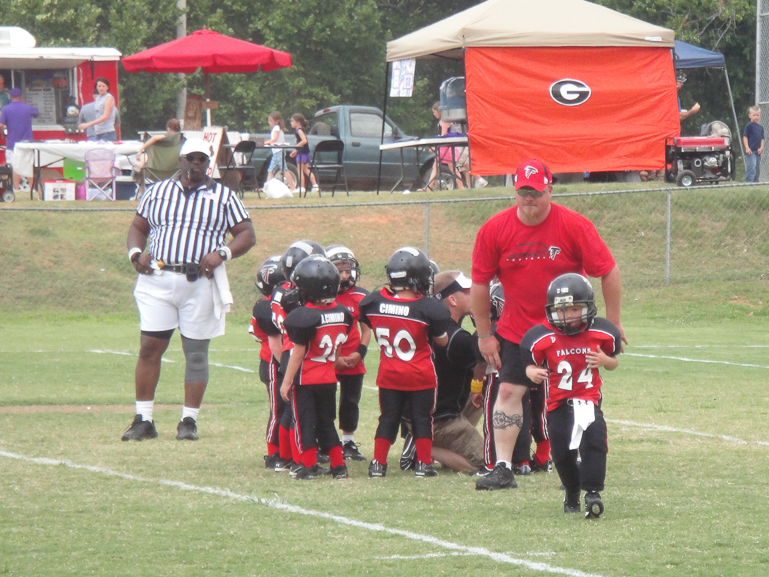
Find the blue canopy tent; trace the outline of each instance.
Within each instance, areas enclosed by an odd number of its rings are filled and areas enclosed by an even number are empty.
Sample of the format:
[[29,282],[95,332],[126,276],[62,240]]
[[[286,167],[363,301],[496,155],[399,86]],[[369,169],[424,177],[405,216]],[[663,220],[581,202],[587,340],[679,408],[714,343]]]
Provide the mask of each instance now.
[[708,67],[713,68],[723,68],[735,124],[736,131],[734,134],[739,144],[744,161],[744,153],[740,129],[734,105],[732,93],[725,61],[723,54],[692,45],[676,39],[674,51],[674,65],[676,70]]

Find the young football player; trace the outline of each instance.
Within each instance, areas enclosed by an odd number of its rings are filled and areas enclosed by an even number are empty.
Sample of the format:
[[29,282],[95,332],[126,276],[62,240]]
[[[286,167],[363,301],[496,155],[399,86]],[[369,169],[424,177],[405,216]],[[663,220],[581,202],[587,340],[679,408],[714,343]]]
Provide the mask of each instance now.
[[[281,270],[286,280],[278,284],[272,293],[271,306],[272,322],[281,332],[280,336],[269,336],[270,347],[274,357],[278,362],[280,368],[276,376],[276,390],[280,390],[291,350],[293,346],[283,326],[284,320],[291,311],[299,305],[294,285],[291,281],[291,275],[298,264],[304,259],[314,254],[325,256],[324,247],[311,240],[300,240],[291,244],[282,255],[280,263]],[[295,436],[290,433],[293,423],[293,412],[289,404],[283,412],[279,425],[279,437],[280,457],[275,466],[275,471],[297,471],[301,463],[301,459],[295,441]]]
[[604,510],[600,493],[604,488],[606,472],[607,430],[601,407],[601,390],[602,380],[598,369],[614,370],[619,364],[616,355],[621,352],[621,335],[619,329],[606,319],[596,317],[597,313],[592,286],[587,278],[578,274],[570,273],[559,276],[551,282],[547,291],[546,322],[529,330],[521,340],[521,352],[528,377],[535,383],[545,382],[548,388],[547,417],[553,461],[565,489],[564,513],[579,513],[581,490],[585,490],[585,518],[598,518]]
[[276,463],[280,457],[279,450],[279,424],[285,405],[279,393],[279,384],[276,388],[276,377],[279,367],[278,362],[270,351],[269,336],[280,338],[282,332],[272,323],[271,295],[277,285],[285,280],[280,265],[280,255],[269,257],[260,266],[256,274],[255,285],[264,297],[256,302],[253,308],[249,332],[260,345],[260,364],[259,373],[261,381],[266,385],[269,397],[270,413],[266,431],[267,453],[264,458],[266,469],[274,469]]
[[374,457],[369,466],[369,478],[385,477],[387,469],[387,458],[390,447],[396,439],[404,408],[408,402],[417,457],[415,477],[433,477],[438,475],[432,465],[432,415],[434,411],[437,381],[431,342],[445,347],[448,342],[447,330],[450,314],[444,303],[432,298],[427,298],[431,291],[433,276],[428,257],[420,249],[405,247],[394,252],[385,267],[389,285],[365,297],[360,304],[360,320],[373,329],[375,338],[380,348],[380,363],[376,381],[379,391],[380,418],[375,437]]
[[339,427],[342,432],[342,446],[345,460],[365,461],[366,457],[360,452],[354,440],[354,433],[357,429],[359,421],[359,406],[366,370],[364,362],[371,336],[371,329],[359,321],[359,302],[370,293],[357,285],[361,275],[360,266],[352,251],[344,245],[334,244],[325,248],[327,257],[336,267],[340,274],[340,285],[336,301],[347,308],[353,318],[353,325],[346,341],[342,346],[337,356],[336,367],[336,376],[340,386],[339,407]]
[[318,446],[329,455],[331,466],[330,474],[336,479],[348,478],[348,472],[344,461],[341,443],[334,424],[336,413],[336,390],[337,382],[334,365],[339,348],[345,341],[353,323],[353,317],[346,308],[335,301],[339,288],[340,276],[335,265],[323,256],[311,256],[301,261],[296,267],[291,277],[296,286],[302,306],[293,310],[284,320],[284,326],[293,345],[281,389],[281,395],[285,401],[291,403],[295,417],[295,437],[302,459],[302,466],[295,475],[295,479],[314,479],[328,471],[317,464]]

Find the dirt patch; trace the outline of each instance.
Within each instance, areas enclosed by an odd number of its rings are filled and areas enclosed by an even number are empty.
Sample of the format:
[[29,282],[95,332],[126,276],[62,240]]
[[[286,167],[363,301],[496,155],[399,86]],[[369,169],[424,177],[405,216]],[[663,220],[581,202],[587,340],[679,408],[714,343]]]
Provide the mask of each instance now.
[[[135,414],[135,405],[107,405],[103,406],[67,405],[33,405],[31,406],[16,406],[0,407],[0,414],[22,414],[45,413],[86,413],[91,412],[114,413],[122,413]],[[154,411],[178,410],[181,405],[154,405]],[[215,405],[210,405],[204,404],[201,408],[209,408]]]

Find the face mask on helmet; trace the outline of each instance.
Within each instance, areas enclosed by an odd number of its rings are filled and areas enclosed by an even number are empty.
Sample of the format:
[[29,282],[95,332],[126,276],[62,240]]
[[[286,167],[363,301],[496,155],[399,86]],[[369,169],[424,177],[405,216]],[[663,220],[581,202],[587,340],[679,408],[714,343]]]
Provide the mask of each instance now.
[[432,293],[433,279],[433,274],[429,259],[425,253],[418,249],[411,247],[404,247],[394,252],[385,266],[387,276],[390,287],[393,291],[405,289],[411,289],[420,294],[428,296]]
[[352,251],[343,245],[335,244],[325,248],[327,258],[336,265],[341,277],[343,272],[349,272],[349,276],[341,279],[340,283],[339,294],[343,293],[357,284],[361,276],[360,266]]
[[291,279],[291,276],[297,265],[304,259],[313,254],[325,256],[325,252],[322,246],[316,242],[311,240],[301,240],[293,243],[283,254],[281,258],[281,269],[286,279]]
[[598,312],[594,300],[594,291],[588,279],[581,275],[573,273],[558,276],[550,285],[547,294],[546,316],[551,325],[560,332],[566,335],[574,335],[589,329]]
[[265,296],[271,295],[275,287],[281,282],[285,280],[281,267],[281,256],[278,255],[270,257],[261,264],[259,268],[254,282],[259,291]]

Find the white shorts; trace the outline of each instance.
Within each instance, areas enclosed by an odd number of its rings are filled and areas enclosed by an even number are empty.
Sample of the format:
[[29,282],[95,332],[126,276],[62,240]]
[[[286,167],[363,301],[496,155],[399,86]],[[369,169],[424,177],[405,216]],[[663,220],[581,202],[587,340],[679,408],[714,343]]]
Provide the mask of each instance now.
[[225,313],[218,320],[214,314],[213,292],[216,288],[215,282],[202,276],[196,282],[189,282],[184,274],[167,271],[160,275],[139,275],[134,292],[134,296],[140,313],[140,330],[154,332],[179,328],[182,335],[190,339],[203,340],[220,336],[225,333]]
[[11,149],[6,149],[5,153],[6,163],[9,166],[13,166],[13,150]]

